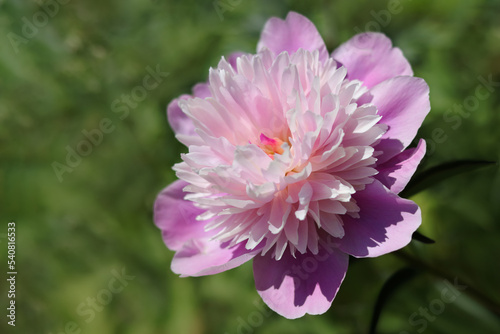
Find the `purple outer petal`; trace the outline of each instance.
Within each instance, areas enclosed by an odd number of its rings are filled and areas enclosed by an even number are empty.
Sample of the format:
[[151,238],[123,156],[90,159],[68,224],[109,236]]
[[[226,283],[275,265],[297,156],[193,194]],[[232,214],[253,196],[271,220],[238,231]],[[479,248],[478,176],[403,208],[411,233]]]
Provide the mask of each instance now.
[[247,250],[243,242],[231,248],[225,248],[219,241],[213,240],[206,239],[202,240],[198,240],[185,244],[183,248],[174,255],[171,266],[172,271],[184,277],[189,276],[198,276],[211,275],[232,269],[250,260],[261,251],[262,247],[251,250]]
[[413,74],[411,67],[399,48],[393,48],[391,40],[381,33],[366,32],[355,36],[348,41],[339,46],[332,54],[332,58],[342,63],[347,69],[347,75],[350,80],[357,79],[363,82],[366,86],[370,88],[383,81],[398,76],[412,76]]
[[399,249],[407,245],[411,240],[413,232],[418,228],[421,223],[421,215],[420,208],[413,202],[409,200],[401,198],[384,187],[379,181],[375,180],[372,184],[366,186],[365,190],[358,192],[353,196],[361,210],[359,213],[360,218],[352,218],[347,215],[343,217],[344,223],[345,236],[341,239],[339,248],[343,251],[355,257],[376,257]]
[[269,19],[265,25],[257,46],[257,51],[260,52],[263,48],[267,48],[277,55],[286,50],[289,54],[296,52],[300,48],[310,51],[319,50],[319,58],[322,62],[328,59],[328,52],[322,38],[313,23],[305,17],[295,12],[289,12],[285,20],[275,17]]
[[193,96],[186,94],[182,95],[178,98],[171,101],[167,108],[167,115],[169,123],[175,134],[185,135],[192,136],[197,136],[194,125],[192,121],[181,109],[178,104],[179,100],[183,99],[187,99],[195,97],[203,98],[210,97],[211,95],[208,84],[204,83],[197,83],[193,88]]
[[209,89],[209,85],[205,83],[197,83],[192,90],[194,95],[189,95],[185,94],[176,99],[172,100],[167,107],[167,117],[170,125],[176,135],[199,136],[195,131],[194,123],[192,121],[182,110],[179,105],[179,100],[183,100],[188,99],[195,97],[203,98],[210,97],[211,93]]
[[210,91],[209,86],[207,83],[199,83],[195,85],[192,90],[193,92],[193,96],[196,97],[204,99],[204,98],[211,97],[212,95]]
[[378,114],[382,116],[380,122],[389,126],[388,130],[382,137],[380,141],[375,147],[375,149],[382,152],[381,156],[377,156],[379,165],[385,162],[401,152],[411,143],[423,121],[430,110],[429,89],[427,84],[423,79],[412,77],[404,76],[390,79],[383,82],[374,87],[358,99],[358,105],[365,103],[372,103],[378,108]]
[[177,134],[192,136],[195,135],[195,130],[194,125],[191,119],[186,115],[184,113],[179,106],[178,103],[181,99],[188,99],[192,97],[192,96],[185,94],[171,101],[167,107],[167,116],[170,126],[176,135]]
[[177,180],[164,189],[158,196],[154,205],[154,222],[162,231],[163,240],[168,248],[175,251],[180,250],[185,243],[193,239],[206,238],[207,234],[204,229],[205,222],[196,221],[196,217],[204,211],[194,206],[192,202],[184,200],[185,193],[182,189],[189,184],[185,181]]
[[426,151],[425,139],[420,139],[417,148],[408,149],[397,155],[383,164],[377,166],[378,174],[374,177],[377,179],[393,192],[397,194],[401,192],[408,183],[415,172]]
[[191,201],[183,200],[186,193],[182,190],[189,183],[179,180],[174,182],[160,193],[154,205],[154,222],[162,231],[162,235],[165,243],[169,249],[177,251],[172,261],[172,271],[183,276],[193,276],[210,275],[234,268],[251,259],[260,251],[262,247],[257,247],[251,251],[246,250],[243,243],[230,248],[216,240],[209,240],[215,232],[206,232],[204,228],[206,222],[196,220],[196,216],[203,213],[202,209],[195,207]]
[[259,294],[267,305],[274,311],[287,318],[292,319],[300,317],[307,313],[312,314],[322,314],[328,310],[346,274],[348,265],[348,255],[332,247],[326,248],[322,247],[317,255],[311,254],[300,254],[296,251],[296,259],[287,251],[279,261],[271,258],[271,252],[264,256],[255,257],[253,263],[255,284]]

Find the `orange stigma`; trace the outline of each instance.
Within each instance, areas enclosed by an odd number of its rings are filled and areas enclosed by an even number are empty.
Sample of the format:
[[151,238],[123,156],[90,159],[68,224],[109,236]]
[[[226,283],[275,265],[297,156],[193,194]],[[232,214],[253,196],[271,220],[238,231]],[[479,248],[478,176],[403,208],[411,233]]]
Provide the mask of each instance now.
[[274,154],[281,154],[285,152],[281,146],[284,142],[280,139],[275,137],[276,138],[270,138],[261,133],[260,138],[261,143],[258,145],[267,155],[273,159],[274,159]]

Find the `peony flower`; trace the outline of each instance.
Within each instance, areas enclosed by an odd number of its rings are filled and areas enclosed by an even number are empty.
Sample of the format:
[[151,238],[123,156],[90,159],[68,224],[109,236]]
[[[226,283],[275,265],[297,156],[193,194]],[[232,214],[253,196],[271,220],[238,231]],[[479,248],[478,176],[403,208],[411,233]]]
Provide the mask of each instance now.
[[182,276],[198,276],[215,274],[238,266],[252,259],[256,289],[266,304],[284,317],[296,318],[307,314],[321,314],[328,310],[346,274],[349,257],[374,257],[400,249],[410,242],[412,234],[421,223],[420,209],[414,202],[397,196],[409,180],[425,153],[425,142],[421,140],[416,148],[407,149],[430,108],[428,86],[422,79],[413,77],[412,69],[399,48],[392,47],[391,41],[381,33],[365,33],[356,36],[342,45],[329,56],[324,43],[314,25],[305,17],[291,11],[285,20],[272,18],[266,23],[255,54],[235,54],[221,59],[217,67],[210,69],[208,82],[196,85],[191,96],[185,95],[171,102],[168,108],[168,118],[178,140],[189,148],[174,167],[178,179],[159,194],[154,207],[154,219],[168,248],[176,252],[170,268]]

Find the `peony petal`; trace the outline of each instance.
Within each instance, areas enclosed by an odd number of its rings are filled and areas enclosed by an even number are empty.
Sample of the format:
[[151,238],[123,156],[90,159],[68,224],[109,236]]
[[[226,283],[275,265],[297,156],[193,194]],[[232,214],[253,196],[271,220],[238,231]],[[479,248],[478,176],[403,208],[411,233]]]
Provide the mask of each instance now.
[[322,314],[328,310],[345,276],[348,265],[348,255],[340,251],[335,247],[321,247],[316,255],[309,253],[301,254],[296,252],[295,259],[287,250],[278,262],[270,256],[275,253],[270,251],[267,255],[254,257],[253,265],[256,288],[264,301],[272,310],[287,318],[292,319],[300,317],[306,314]]
[[154,205],[154,219],[155,223],[162,231],[163,240],[169,249],[174,250],[178,250],[182,248],[183,244],[193,239],[205,238],[210,236],[204,229],[205,222],[195,220],[197,216],[201,214],[204,210],[195,207],[191,201],[183,200],[186,194],[183,190],[189,183],[179,180],[172,183],[159,194]]
[[194,125],[192,121],[181,109],[178,104],[180,100],[184,100],[192,97],[186,94],[170,102],[167,108],[167,113],[168,121],[171,127],[175,134],[178,134],[190,136],[196,135]]
[[415,148],[408,149],[397,155],[393,158],[381,165],[377,167],[378,173],[375,177],[383,184],[393,192],[397,194],[401,192],[408,183],[415,172],[426,151],[425,139],[420,139],[418,146]]
[[332,54],[332,58],[343,64],[347,69],[349,81],[356,79],[362,81],[364,85],[370,88],[383,81],[398,76],[412,76],[413,74],[411,67],[399,48],[393,48],[391,40],[381,33],[366,32],[355,36],[348,41],[338,47]]
[[183,181],[175,181],[159,194],[154,206],[154,217],[155,223],[162,231],[164,241],[168,248],[177,251],[172,261],[172,271],[183,276],[198,276],[215,274],[238,266],[254,257],[263,247],[256,246],[251,252],[245,249],[244,242],[228,249],[226,244],[222,244],[218,241],[209,239],[214,235],[215,231],[206,232],[204,228],[207,222],[196,220],[196,217],[204,211],[194,206],[192,202],[183,199],[186,194],[182,189],[189,184]]
[[197,83],[193,88],[193,95],[189,95],[185,94],[176,99],[169,103],[167,107],[167,117],[170,125],[175,134],[191,136],[197,136],[194,125],[192,121],[181,109],[179,105],[179,101],[189,99],[195,97],[203,98],[210,97],[211,93],[208,84],[204,83]]
[[227,243],[223,244],[216,240],[204,239],[202,240],[194,240],[185,244],[181,250],[176,253],[172,261],[171,267],[172,271],[184,277],[189,276],[198,276],[211,275],[232,269],[250,260],[262,250],[262,246],[258,246],[252,250],[246,250],[244,242],[226,249]]
[[264,48],[268,48],[276,55],[286,51],[290,54],[294,53],[300,48],[313,52],[318,49],[320,61],[326,61],[328,58],[328,53],[323,40],[313,23],[305,17],[295,12],[289,12],[285,20],[274,17],[268,20],[263,29],[257,48],[259,53]]
[[378,157],[378,163],[382,164],[401,152],[411,143],[424,119],[430,110],[429,88],[426,82],[422,78],[408,77],[397,77],[385,81],[379,84],[363,95],[358,101],[358,103],[372,103],[378,108],[378,114],[383,117],[379,122],[389,126],[388,130],[381,138],[380,142],[375,147],[376,150],[384,152]]
[[193,97],[196,97],[204,99],[204,98],[211,97],[212,95],[210,91],[209,85],[206,83],[199,83],[195,85],[192,90],[193,92]]
[[419,207],[413,202],[409,200],[401,198],[382,185],[379,181],[375,180],[372,184],[366,186],[365,190],[358,192],[353,196],[357,204],[361,209],[359,213],[360,218],[352,218],[347,215],[343,216],[345,235],[340,241],[340,249],[345,252],[356,257],[376,257],[399,249],[405,246],[411,241],[412,233],[417,229],[421,222],[421,213]]

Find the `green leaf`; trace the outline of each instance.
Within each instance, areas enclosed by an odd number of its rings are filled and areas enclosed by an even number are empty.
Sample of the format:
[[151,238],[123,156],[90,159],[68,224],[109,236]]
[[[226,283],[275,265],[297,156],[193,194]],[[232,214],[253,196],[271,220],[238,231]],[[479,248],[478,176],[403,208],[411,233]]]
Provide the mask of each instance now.
[[381,289],[376,301],[373,312],[369,332],[369,334],[375,334],[378,322],[380,318],[383,308],[389,299],[400,286],[414,278],[418,272],[418,271],[412,268],[406,267],[399,270],[392,275],[384,284]]
[[429,169],[417,175],[410,181],[406,187],[400,194],[401,197],[408,198],[449,178],[457,175],[497,164],[497,162],[489,161],[461,160],[458,161],[448,162]]
[[417,231],[415,231],[412,235],[412,239],[418,241],[419,241],[426,244],[432,244],[436,242],[432,239],[424,235]]

